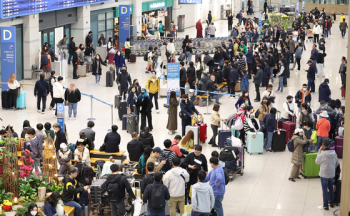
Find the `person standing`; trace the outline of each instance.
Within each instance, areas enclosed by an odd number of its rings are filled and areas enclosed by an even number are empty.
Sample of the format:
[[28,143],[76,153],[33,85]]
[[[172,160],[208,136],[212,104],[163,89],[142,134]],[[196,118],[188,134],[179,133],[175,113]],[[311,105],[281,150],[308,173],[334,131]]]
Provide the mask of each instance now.
[[283,81],[285,76],[285,72],[283,59],[281,59],[279,63],[280,65],[279,69],[280,68],[279,74],[278,72],[277,76],[279,79],[279,85],[277,90],[276,93],[281,92],[282,94],[283,90]]
[[206,174],[207,173],[203,170],[198,171],[197,179],[198,177],[198,182],[192,186],[192,195],[191,199],[192,211],[192,216],[205,216],[209,215],[209,214],[213,208],[215,203],[215,199],[214,195],[213,190],[210,185],[205,182]]
[[269,78],[270,80],[271,74],[270,68],[268,64],[268,60],[265,60],[264,63],[265,66],[264,67],[262,82],[262,86],[265,87],[266,87],[266,89],[268,88]]
[[196,113],[197,115],[201,115],[198,111],[194,106],[192,101],[188,99],[188,95],[187,94],[183,94],[185,95],[182,95],[182,100],[180,104],[181,110],[182,128],[182,136],[186,135],[185,134],[185,132],[186,126],[191,125],[192,125],[192,121],[193,113]]
[[196,24],[196,32],[197,30],[196,38],[203,38],[203,29],[201,21],[201,20],[200,18]]
[[[37,97],[38,95],[37,102],[37,110],[39,114],[40,112],[45,115],[46,103],[46,98],[50,91],[50,87],[48,82],[44,79],[44,74],[40,74],[40,80],[37,81],[34,88],[34,96]],[[42,110],[40,110],[40,105],[42,99]]]
[[119,50],[118,50],[113,60],[113,63],[115,63],[116,77],[118,77],[119,71],[121,72],[123,66],[126,67],[125,60],[123,56],[121,54]]
[[161,22],[163,21],[159,21],[159,27],[160,37],[163,38],[164,36],[164,34],[166,30],[165,25]]
[[211,117],[211,127],[213,132],[213,136],[212,137],[208,143],[208,144],[212,144],[212,147],[218,147],[218,145],[216,143],[216,137],[218,133],[218,128],[220,128],[220,122],[224,120],[220,118],[219,109],[220,111],[220,105],[218,104],[214,104],[213,109],[213,111]]
[[344,18],[340,20],[342,21],[341,22],[339,26],[339,27],[341,31],[342,38],[344,39],[346,32],[346,28],[347,30],[348,26],[345,20],[345,18]]
[[267,0],[265,0],[264,4],[263,8],[264,6],[264,11],[262,11],[266,14],[267,14],[267,10],[268,6]]
[[123,100],[126,100],[126,94],[128,93],[129,85],[131,86],[132,85],[131,80],[130,74],[127,71],[127,70],[126,66],[123,66],[120,74],[119,72],[117,78],[116,82],[118,86],[119,90],[119,95],[123,97]]
[[175,39],[171,38],[167,46],[167,51],[171,54],[170,59],[171,60],[173,61],[171,62],[175,62],[175,53],[176,49],[175,48],[174,40]]
[[75,53],[75,47],[76,49],[75,42],[75,38],[73,37],[72,36],[69,44],[68,47],[69,56],[68,59],[68,64],[70,64],[72,58],[74,53]]
[[65,94],[65,98],[66,102],[68,99],[69,105],[68,113],[69,117],[68,120],[70,120],[72,115],[72,110],[74,115],[74,120],[77,120],[77,104],[81,99],[81,94],[78,88],[77,89],[74,82],[71,82],[70,85],[70,87],[66,89]]
[[231,31],[232,30],[233,18],[232,14],[230,13],[228,17],[227,16],[228,22],[228,30]]
[[309,65],[309,69],[304,71],[308,72],[307,73],[307,77],[308,81],[307,90],[309,91],[310,89],[310,93],[316,92],[315,91],[315,82],[314,84],[315,79],[315,75],[316,71],[315,66],[312,61],[313,60],[308,60],[307,64]]
[[50,106],[49,109],[52,110],[55,106],[55,101],[53,95],[53,84],[56,82],[55,71],[51,71],[51,75],[49,79],[49,86],[51,98]]
[[[162,69],[166,69],[166,66],[168,62],[168,58],[166,54],[167,52],[167,42],[164,41],[161,47],[160,46],[161,56],[161,62],[160,66]],[[154,56],[154,52],[152,57],[153,58]],[[165,74],[166,76],[166,73]]]
[[53,125],[53,129],[55,133],[55,144],[56,152],[58,152],[60,148],[60,145],[63,143],[67,144],[68,143],[67,140],[65,133],[62,129],[60,124],[58,123],[54,123]]
[[176,93],[175,91],[171,91],[169,99],[168,117],[167,129],[169,130],[168,134],[173,135],[177,129],[177,117],[178,115],[177,108],[179,105],[179,98],[176,98]]
[[322,33],[321,30],[321,29],[317,22],[316,21],[313,28],[314,38],[314,43],[318,43],[319,39],[319,35]]
[[346,57],[343,56],[341,59],[341,64],[339,69],[339,73],[341,78],[342,87],[343,85],[345,88],[346,82],[346,73],[347,69],[346,60],[347,62]]
[[184,62],[182,60],[180,63],[180,89],[181,95],[184,95],[185,93],[185,89],[182,88],[185,88],[187,78],[187,74],[186,69],[184,66]]
[[80,77],[77,74],[77,67],[79,60],[77,52],[78,52],[79,48],[77,47],[75,47],[75,52],[73,53],[73,57],[72,61],[73,65],[73,79],[77,79]]
[[86,47],[89,47],[90,43],[92,45],[93,44],[92,39],[92,31],[89,31],[88,35],[87,35],[85,40],[86,42]]
[[228,83],[230,86],[229,90],[231,91],[228,93],[232,94],[230,95],[230,99],[236,98],[235,97],[235,86],[237,82],[239,79],[238,69],[237,71],[236,66],[234,63],[231,63],[230,68],[230,72],[228,77],[229,79],[228,78]]
[[146,116],[148,121],[148,126],[151,132],[153,128],[152,121],[152,113],[151,113],[153,106],[152,102],[150,99],[150,98],[146,92],[147,90],[144,88],[141,89],[141,94],[139,95],[137,100],[136,107],[140,107],[141,118],[141,122],[140,131],[143,131],[146,126]]
[[50,75],[51,69],[51,65],[52,59],[50,55],[49,54],[49,49],[46,49],[41,57],[42,68],[44,75],[45,80],[48,75],[46,74],[49,73]]
[[64,35],[63,39],[61,39],[58,43],[58,45],[59,47],[64,46],[66,45],[67,35]]
[[7,84],[9,88],[9,105],[10,109],[12,108],[15,112],[16,108],[16,104],[18,93],[17,87],[18,89],[20,86],[20,85],[16,79],[16,75],[13,73],[11,73]]
[[293,141],[294,149],[292,155],[291,163],[293,164],[290,175],[288,180],[294,182],[295,182],[295,179],[300,179],[299,174],[300,176],[300,172],[299,171],[302,164],[303,158],[303,146],[307,144],[308,144],[308,140],[306,136],[305,135],[305,131],[304,133],[303,129],[297,128],[294,132],[291,140]]
[[321,47],[319,47],[319,51],[317,55],[317,69],[318,73],[317,77],[325,78],[323,77],[325,77],[324,62],[325,53],[322,51]]
[[130,64],[130,57],[132,45],[131,47],[130,43],[130,39],[129,36],[126,40],[124,45],[125,49],[125,59],[127,59]]
[[322,110],[322,111],[320,114],[321,119],[318,120],[316,125],[317,135],[317,143],[315,149],[316,152],[318,152],[324,140],[328,140],[329,138],[329,133],[331,129],[330,121],[328,120],[329,116],[327,110]]
[[170,28],[170,35],[173,37],[175,37],[176,26],[174,22],[175,21],[171,21]]
[[208,35],[211,37],[209,38],[214,38],[215,37],[216,27],[215,28],[214,23],[210,23],[212,24],[208,27]]
[[[277,131],[277,134],[280,135],[280,132],[276,127],[275,117],[277,112],[276,108],[272,107],[270,110],[270,113],[266,114],[266,115],[263,120],[263,124],[266,125],[266,129],[267,133],[266,138],[264,144],[264,148],[266,148],[266,152],[273,152],[271,148],[273,137],[274,132]],[[260,112],[260,109],[259,110]]]
[[212,16],[211,11],[209,11],[207,19],[210,25],[211,22],[212,24]]
[[333,185],[335,174],[336,167],[339,165],[337,155],[333,149],[330,149],[330,144],[328,140],[324,140],[322,143],[322,147],[319,150],[316,158],[315,163],[320,165],[320,169],[319,174],[321,181],[322,190],[323,196],[323,206],[319,206],[318,209],[323,210],[329,210],[329,205],[332,209],[334,206],[334,196]]
[[259,89],[262,82],[263,76],[263,71],[261,67],[262,67],[261,64],[257,64],[257,72],[254,76],[253,74],[253,82],[255,86],[256,96],[255,100],[253,101],[256,102],[260,102],[260,93]]
[[292,70],[294,70],[296,64],[297,62],[298,68],[296,71],[300,72],[300,61],[302,56],[303,48],[302,48],[300,43],[298,43],[297,46],[295,53],[295,59],[296,61],[294,62]]
[[273,43],[273,48],[274,48],[279,44],[277,44],[279,41],[280,33],[277,26],[276,25],[273,31],[273,41],[274,45]]
[[95,60],[93,62],[92,67],[92,71],[93,69],[92,75],[95,75],[95,79],[96,85],[100,85],[100,80],[102,73],[102,65],[106,66],[106,67],[108,66],[104,63],[99,54],[97,54]]
[[53,84],[53,96],[56,106],[55,114],[57,117],[57,104],[59,103],[63,103],[64,101],[64,89],[62,84],[63,78],[64,77],[59,76],[57,80],[58,81]]
[[224,210],[223,212],[222,202],[224,197],[225,191],[225,177],[223,169],[219,164],[219,159],[216,157],[211,157],[209,161],[211,165],[212,169],[205,179],[205,183],[209,181],[209,185],[212,187],[214,195],[215,200],[213,209],[217,212],[217,216],[224,216]]
[[152,71],[152,73],[151,77],[147,80],[145,88],[146,88],[149,94],[149,96],[152,103],[152,99],[154,98],[155,108],[156,106],[156,112],[159,113],[158,100],[158,93],[160,89],[160,81],[156,76],[156,72],[154,71]]

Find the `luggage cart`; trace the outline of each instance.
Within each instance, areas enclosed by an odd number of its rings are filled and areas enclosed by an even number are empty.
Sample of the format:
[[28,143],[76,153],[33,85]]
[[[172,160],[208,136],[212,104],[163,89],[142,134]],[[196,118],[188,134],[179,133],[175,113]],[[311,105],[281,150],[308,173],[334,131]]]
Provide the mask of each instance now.
[[238,160],[237,161],[238,165],[237,165],[236,169],[228,169],[230,180],[231,181],[233,181],[236,175],[240,175],[243,176],[244,172],[244,166],[245,152],[245,148],[243,144],[239,147],[235,146],[232,147],[235,147],[239,148],[240,154],[240,156]]

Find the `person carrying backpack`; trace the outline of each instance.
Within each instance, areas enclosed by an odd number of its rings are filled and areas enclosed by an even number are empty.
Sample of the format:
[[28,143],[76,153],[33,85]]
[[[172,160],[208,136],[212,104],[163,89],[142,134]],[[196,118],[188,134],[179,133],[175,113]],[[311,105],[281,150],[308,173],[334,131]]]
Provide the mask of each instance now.
[[297,125],[301,128],[308,122],[310,121],[313,122],[315,121],[311,108],[305,103],[304,102],[301,106],[302,109],[301,112],[299,112],[297,120]]
[[136,199],[136,197],[133,192],[129,183],[124,174],[119,174],[120,168],[117,164],[113,164],[110,166],[111,172],[112,170],[112,175],[108,176],[107,180],[108,186],[108,197],[110,202],[111,210],[111,215],[114,216],[121,216],[125,215],[125,205],[124,201],[125,197],[125,190],[127,191],[129,195],[132,199]]
[[172,167],[172,161],[175,157],[176,159],[176,154],[171,150],[172,144],[171,140],[167,139],[164,142],[164,146],[165,148],[162,153],[163,153],[162,156],[163,159],[167,161],[166,162],[162,168],[162,171],[165,172],[169,171]]
[[181,167],[180,166],[180,158],[175,157],[172,161],[173,168],[167,172],[166,172],[164,180],[164,185],[168,188],[170,195],[169,203],[170,211],[170,216],[176,216],[176,210],[177,204],[179,207],[181,216],[183,213],[184,215],[185,195],[186,184],[189,180],[189,175],[187,171]]
[[162,184],[163,173],[161,172],[156,172],[154,175],[154,182],[153,184],[149,184],[146,188],[143,197],[143,201],[144,203],[148,203],[148,206],[150,211],[150,215],[155,215],[160,216],[165,215],[165,208],[166,200],[170,200],[170,195],[168,189],[165,185]]

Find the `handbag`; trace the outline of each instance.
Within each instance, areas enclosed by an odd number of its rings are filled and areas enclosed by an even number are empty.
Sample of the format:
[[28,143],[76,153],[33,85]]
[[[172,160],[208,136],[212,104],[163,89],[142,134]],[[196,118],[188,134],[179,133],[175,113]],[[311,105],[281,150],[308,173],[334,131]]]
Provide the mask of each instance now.
[[125,47],[126,46],[122,47],[122,51],[125,52]]
[[193,70],[189,77],[186,78],[186,82],[188,82],[190,77],[191,77],[194,71],[194,68]]
[[19,85],[21,86],[17,88],[17,96],[20,96],[20,92],[22,91],[22,85]]
[[66,99],[64,103],[66,107],[67,106],[69,105],[68,96],[68,88],[66,91],[67,101]]
[[103,143],[101,147],[100,146],[99,151],[105,151],[105,143]]

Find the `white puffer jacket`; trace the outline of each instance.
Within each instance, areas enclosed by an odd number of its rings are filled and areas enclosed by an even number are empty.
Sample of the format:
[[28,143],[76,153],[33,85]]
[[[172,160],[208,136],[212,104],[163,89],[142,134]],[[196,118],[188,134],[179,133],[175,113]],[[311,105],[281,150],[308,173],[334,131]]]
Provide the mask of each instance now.
[[55,82],[53,85],[53,98],[62,98],[64,101],[64,92],[63,85],[59,82]]
[[318,26],[314,25],[313,29],[313,33],[316,34],[321,34],[321,30],[320,25],[316,25]]

